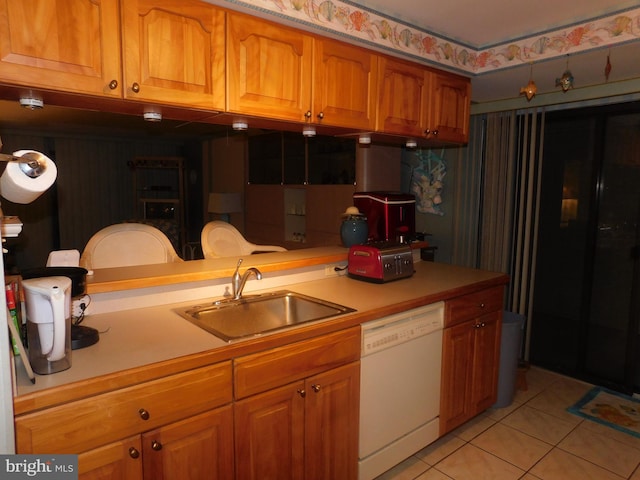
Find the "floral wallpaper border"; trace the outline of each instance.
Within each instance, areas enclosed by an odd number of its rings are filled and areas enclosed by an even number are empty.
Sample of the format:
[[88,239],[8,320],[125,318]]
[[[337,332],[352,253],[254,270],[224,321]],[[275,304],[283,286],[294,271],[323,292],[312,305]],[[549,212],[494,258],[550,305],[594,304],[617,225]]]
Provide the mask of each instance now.
[[291,21],[308,25],[400,54],[472,75],[476,75],[586,51],[640,40],[640,7],[628,9],[580,23],[483,49],[477,49],[401,22],[374,11],[347,1],[335,0],[224,0],[230,3],[272,14]]

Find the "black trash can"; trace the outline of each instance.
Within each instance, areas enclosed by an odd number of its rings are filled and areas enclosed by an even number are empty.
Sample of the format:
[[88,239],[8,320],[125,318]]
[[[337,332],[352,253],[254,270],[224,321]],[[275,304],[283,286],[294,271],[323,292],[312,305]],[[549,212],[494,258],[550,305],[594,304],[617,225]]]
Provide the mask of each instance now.
[[525,318],[523,315],[504,311],[503,316],[498,385],[497,400],[493,407],[501,408],[509,406],[512,402],[514,398],[516,390],[518,368]]

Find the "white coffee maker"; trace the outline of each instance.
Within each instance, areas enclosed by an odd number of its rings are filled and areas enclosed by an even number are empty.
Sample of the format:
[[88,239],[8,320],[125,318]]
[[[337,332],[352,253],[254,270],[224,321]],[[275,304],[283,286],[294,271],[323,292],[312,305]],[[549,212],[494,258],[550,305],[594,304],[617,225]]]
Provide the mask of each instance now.
[[59,276],[46,277],[23,280],[22,284],[24,288],[27,318],[27,336],[29,359],[32,369],[39,374],[50,374],[65,370],[71,367],[71,290],[72,282],[70,278]]

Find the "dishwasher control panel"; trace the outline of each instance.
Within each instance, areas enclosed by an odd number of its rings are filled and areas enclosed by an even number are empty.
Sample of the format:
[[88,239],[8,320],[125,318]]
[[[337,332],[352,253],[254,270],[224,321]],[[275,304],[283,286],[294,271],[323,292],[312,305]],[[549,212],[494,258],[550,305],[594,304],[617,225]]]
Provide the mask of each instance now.
[[379,351],[443,329],[444,321],[444,303],[439,303],[417,308],[406,312],[372,321],[362,325],[362,357]]

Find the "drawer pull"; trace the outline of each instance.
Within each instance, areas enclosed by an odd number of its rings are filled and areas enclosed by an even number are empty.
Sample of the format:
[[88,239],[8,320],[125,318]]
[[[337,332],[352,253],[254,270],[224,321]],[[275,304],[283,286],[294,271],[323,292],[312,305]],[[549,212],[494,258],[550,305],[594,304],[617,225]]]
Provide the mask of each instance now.
[[139,458],[140,454],[140,452],[134,447],[130,447],[128,452],[131,458],[135,459]]
[[313,389],[315,393],[317,393],[321,390],[321,386],[318,384],[314,384],[313,386],[312,384],[312,389]]
[[157,441],[152,441],[151,446],[151,447],[154,451],[158,451],[162,450],[163,447],[161,443]]
[[139,413],[141,419],[145,420],[145,421],[149,419],[150,417],[150,415],[148,411],[147,411],[143,408],[141,408],[138,413]]
[[297,392],[302,398],[306,397],[306,391],[303,389],[298,389]]

